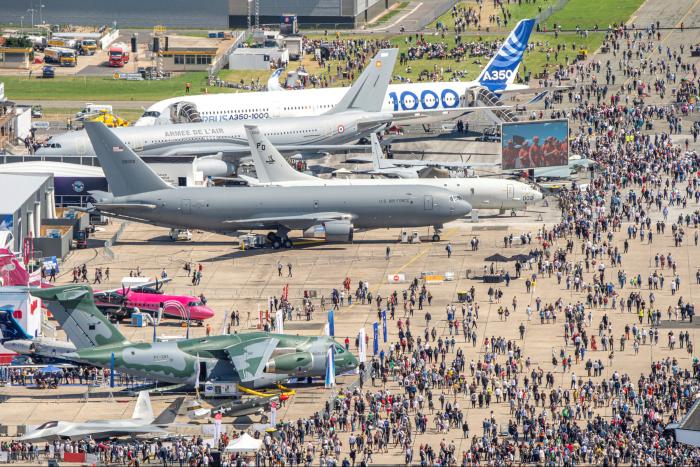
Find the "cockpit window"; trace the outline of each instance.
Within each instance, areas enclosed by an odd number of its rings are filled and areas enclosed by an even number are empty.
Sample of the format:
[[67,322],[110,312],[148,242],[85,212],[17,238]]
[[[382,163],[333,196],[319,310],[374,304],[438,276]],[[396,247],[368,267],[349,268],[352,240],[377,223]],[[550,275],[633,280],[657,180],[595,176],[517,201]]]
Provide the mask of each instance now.
[[345,351],[345,349],[341,346],[339,344],[335,344],[334,349],[335,353],[340,354],[344,353]]
[[160,112],[157,111],[147,110],[143,113],[142,117],[152,117],[156,118],[160,117]]
[[49,421],[37,427],[36,429],[39,430],[50,428],[54,428],[54,427],[58,426],[58,421]]
[[62,147],[61,144],[57,143],[52,143],[47,146],[51,148],[60,149]]
[[191,307],[198,306],[203,306],[203,303],[200,301],[191,301],[193,302],[188,302],[187,306]]

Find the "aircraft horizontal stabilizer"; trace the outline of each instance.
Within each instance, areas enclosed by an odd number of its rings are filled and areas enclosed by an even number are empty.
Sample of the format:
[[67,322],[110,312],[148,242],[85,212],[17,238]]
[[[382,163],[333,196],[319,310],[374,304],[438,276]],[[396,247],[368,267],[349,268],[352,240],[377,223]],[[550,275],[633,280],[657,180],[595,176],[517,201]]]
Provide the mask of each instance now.
[[123,209],[138,209],[153,210],[157,207],[155,204],[143,203],[95,203],[95,208],[107,210],[110,208]]

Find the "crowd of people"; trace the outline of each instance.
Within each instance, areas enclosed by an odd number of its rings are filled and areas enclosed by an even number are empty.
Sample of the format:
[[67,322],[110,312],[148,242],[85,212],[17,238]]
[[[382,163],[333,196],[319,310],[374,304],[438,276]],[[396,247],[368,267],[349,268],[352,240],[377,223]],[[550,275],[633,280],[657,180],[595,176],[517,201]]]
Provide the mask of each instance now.
[[[572,152],[595,163],[588,180],[557,192],[560,221],[522,235],[521,244],[531,251],[511,277],[527,278],[498,289],[470,288],[461,304],[434,302],[430,288],[417,279],[385,296],[372,292],[364,281],[353,288],[349,279],[320,303],[323,310],[334,307],[342,314],[345,303],[368,307],[389,321],[391,340],[362,366],[358,382],[344,386],[314,414],[278,424],[276,433],[253,432],[263,443],[254,460],[227,454],[223,462],[230,465],[368,465],[385,452],[400,457],[406,464],[457,465],[533,463],[552,465],[594,464],[599,465],[694,465],[700,463],[700,449],[676,442],[665,426],[678,421],[689,409],[700,386],[700,362],[694,356],[694,336],[681,327],[667,330],[663,326],[693,321],[696,306],[686,293],[679,269],[698,266],[690,258],[680,259],[679,248],[697,246],[700,215],[700,156],[690,148],[690,138],[697,139],[698,125],[686,122],[696,115],[697,69],[677,50],[662,44],[658,23],[643,31],[621,27],[608,30],[605,43],[613,56],[605,62],[595,59],[566,66],[559,76],[571,77],[572,89],[548,96],[544,112],[553,118],[569,118]],[[19,443],[0,444],[16,460],[32,460],[51,452],[95,452],[103,462],[131,463],[136,459],[183,465],[209,465],[213,450],[225,446],[233,432],[209,447],[199,437],[166,444],[158,441]],[[315,79],[323,87],[331,75],[355,76],[384,42],[334,39],[328,55],[318,57],[327,74]],[[403,59],[454,56],[455,51],[417,36]],[[551,332],[551,354],[545,359],[532,357],[527,334],[540,325]],[[482,332],[489,318],[488,308],[499,309],[517,333]],[[465,28],[482,26],[475,9],[453,9],[457,37]],[[621,357],[632,359],[643,350],[653,356],[639,373],[619,364]],[[284,319],[292,319],[294,308],[287,300],[274,298],[271,308],[284,310]],[[313,304],[308,296],[295,311],[312,320]],[[633,268],[631,257],[650,253],[649,266]],[[13,372],[13,384],[25,384],[37,376]],[[61,375],[58,380],[93,379],[94,374]],[[545,287],[562,291],[555,299],[543,299]],[[305,51],[322,47],[320,41],[304,40]],[[87,273],[76,268],[73,279],[87,281]],[[466,55],[476,50],[458,40]],[[332,70],[328,59],[346,63]],[[490,24],[507,19],[497,15],[488,19]],[[426,433],[436,435],[440,442],[427,441]],[[487,54],[496,44],[481,44]],[[513,237],[505,237],[504,246],[512,246]],[[669,105],[669,94],[679,98]]]

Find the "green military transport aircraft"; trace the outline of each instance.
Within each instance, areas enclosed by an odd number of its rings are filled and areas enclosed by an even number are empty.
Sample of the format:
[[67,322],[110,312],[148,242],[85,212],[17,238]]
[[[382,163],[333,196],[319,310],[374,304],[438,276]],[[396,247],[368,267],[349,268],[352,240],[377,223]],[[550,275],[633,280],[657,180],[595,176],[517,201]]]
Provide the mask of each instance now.
[[76,351],[64,354],[63,358],[104,368],[110,368],[113,353],[115,370],[128,374],[168,383],[193,385],[207,381],[237,382],[245,386],[259,388],[292,378],[325,377],[328,349],[333,346],[336,373],[340,374],[355,369],[359,363],[354,355],[329,337],[296,336],[263,332],[256,332],[195,338],[168,342],[132,343],[95,307],[92,289],[85,285],[67,285],[46,289],[31,289],[32,295],[41,298],[76,347]]

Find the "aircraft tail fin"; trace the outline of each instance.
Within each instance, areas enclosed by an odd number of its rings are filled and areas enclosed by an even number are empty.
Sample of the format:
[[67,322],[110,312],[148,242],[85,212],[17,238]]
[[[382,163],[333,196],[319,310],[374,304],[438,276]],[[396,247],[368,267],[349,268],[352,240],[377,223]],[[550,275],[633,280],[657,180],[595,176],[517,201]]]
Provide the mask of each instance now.
[[85,122],[84,127],[105,174],[111,191],[116,196],[124,196],[159,190],[173,188],[164,181],[106,126],[100,122]]
[[371,148],[373,169],[376,170],[388,167],[392,165],[384,162],[384,155],[378,137],[375,132],[370,135],[371,143]]
[[398,53],[398,49],[393,48],[391,49],[382,49],[378,52],[337,105],[332,108],[328,113],[337,113],[352,109],[361,110],[368,112],[379,112],[382,108],[388,86],[390,82],[395,63]]
[[28,286],[30,278],[29,274],[23,266],[19,262],[13,253],[7,249],[3,248],[0,251],[0,272],[3,286]]
[[79,349],[118,344],[125,344],[130,343],[121,333],[95,305],[92,289],[86,285],[65,285],[47,289],[31,288],[30,293],[34,296],[42,299],[51,313],[61,326],[70,341]]
[[13,307],[0,309],[0,342],[12,340],[32,339],[32,338],[15,318],[13,315],[14,310]]
[[132,419],[142,419],[146,420],[150,423],[155,419],[148,391],[140,391],[138,397],[134,410],[132,417]]
[[284,70],[284,68],[277,68],[272,74],[268,80],[267,85],[267,91],[283,91],[284,89],[279,82],[279,78],[281,74]]
[[180,412],[185,399],[184,397],[178,397],[162,412],[157,416],[153,422],[153,424],[158,425],[167,425],[173,423],[175,419]]
[[478,78],[479,84],[494,92],[501,91],[514,82],[519,67],[524,53],[527,48],[529,38],[536,21],[535,19],[524,19],[519,21],[496,53],[490,60]]
[[290,181],[304,181],[313,180],[315,177],[304,174],[292,168],[282,155],[273,145],[265,135],[261,133],[258,127],[253,125],[246,125],[245,129],[257,175],[259,182],[266,183],[270,183]]

